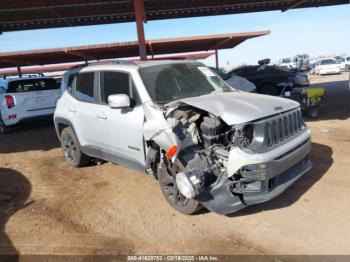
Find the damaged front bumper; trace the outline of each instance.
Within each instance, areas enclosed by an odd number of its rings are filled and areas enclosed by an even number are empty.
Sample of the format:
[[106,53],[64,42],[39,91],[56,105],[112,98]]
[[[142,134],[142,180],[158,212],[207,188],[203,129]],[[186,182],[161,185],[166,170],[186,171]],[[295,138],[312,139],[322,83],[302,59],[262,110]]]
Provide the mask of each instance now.
[[252,187],[254,192],[250,190],[244,190],[240,193],[235,192],[233,189],[235,182],[231,177],[223,176],[206,191],[197,198],[206,208],[213,212],[224,215],[233,213],[250,205],[266,202],[276,197],[286,190],[291,185],[304,174],[310,170],[312,166],[312,164],[308,157],[311,147],[311,142],[309,136],[308,138],[292,149],[277,156],[278,157],[257,163],[255,162],[251,164],[258,164],[264,168],[264,175],[262,180],[261,176]]

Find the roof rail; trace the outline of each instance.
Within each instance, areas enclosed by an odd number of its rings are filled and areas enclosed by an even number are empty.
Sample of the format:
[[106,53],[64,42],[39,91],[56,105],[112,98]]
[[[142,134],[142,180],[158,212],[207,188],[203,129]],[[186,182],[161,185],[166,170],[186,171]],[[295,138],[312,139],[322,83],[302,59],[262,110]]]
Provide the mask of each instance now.
[[88,62],[89,63],[80,64],[70,67],[68,71],[71,70],[77,69],[84,68],[88,66],[99,65],[108,65],[112,64],[125,65],[135,65],[135,63],[131,61],[125,60],[106,60],[106,61]]
[[113,64],[130,65],[135,65],[135,63],[131,61],[125,60],[107,60],[105,61],[99,61],[90,63],[89,65],[106,65]]

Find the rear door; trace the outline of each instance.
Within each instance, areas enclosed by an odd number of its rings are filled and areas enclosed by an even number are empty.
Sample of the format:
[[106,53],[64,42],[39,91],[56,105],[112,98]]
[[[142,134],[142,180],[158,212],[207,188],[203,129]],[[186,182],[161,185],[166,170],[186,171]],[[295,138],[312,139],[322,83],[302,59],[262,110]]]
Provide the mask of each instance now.
[[93,72],[83,72],[76,75],[72,85],[71,95],[73,96],[74,100],[68,105],[67,110],[71,120],[74,125],[73,127],[77,135],[80,144],[88,155],[98,157],[96,154],[103,148],[100,137],[104,135],[101,133],[103,130],[96,116],[96,107],[98,106],[96,97],[97,97],[96,89],[97,73]]
[[17,80],[9,82],[7,90],[7,94],[13,96],[15,101],[15,109],[17,112],[21,112],[23,116],[30,115],[34,115],[51,112],[55,109],[56,103],[60,95],[59,87],[57,83],[54,79],[48,78],[37,79],[33,78],[29,79]]

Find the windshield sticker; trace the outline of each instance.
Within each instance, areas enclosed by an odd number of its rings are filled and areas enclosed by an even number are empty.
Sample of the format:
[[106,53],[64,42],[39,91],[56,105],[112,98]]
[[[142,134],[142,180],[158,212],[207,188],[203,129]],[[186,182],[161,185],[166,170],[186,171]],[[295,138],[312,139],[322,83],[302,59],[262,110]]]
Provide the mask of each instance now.
[[210,77],[214,77],[216,76],[214,72],[212,72],[212,70],[206,67],[197,67],[205,76]]

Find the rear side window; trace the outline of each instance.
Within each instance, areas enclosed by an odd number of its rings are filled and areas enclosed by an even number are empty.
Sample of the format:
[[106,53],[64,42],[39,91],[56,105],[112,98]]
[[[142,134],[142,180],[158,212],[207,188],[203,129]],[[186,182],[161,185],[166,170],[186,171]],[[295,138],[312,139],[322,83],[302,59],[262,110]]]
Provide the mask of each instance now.
[[68,93],[70,93],[71,95],[72,91],[73,82],[77,74],[76,72],[75,74],[73,74],[69,75],[67,85],[67,89]]
[[19,93],[28,92],[39,91],[52,90],[59,89],[57,82],[53,79],[29,79],[25,80],[11,81],[8,85],[7,93]]
[[92,72],[90,73],[84,73],[78,74],[76,78],[76,82],[74,96],[77,99],[84,102],[94,102],[94,73]]

